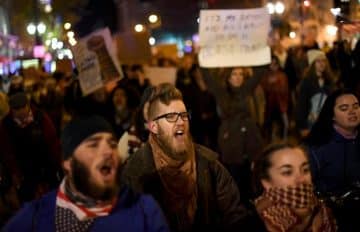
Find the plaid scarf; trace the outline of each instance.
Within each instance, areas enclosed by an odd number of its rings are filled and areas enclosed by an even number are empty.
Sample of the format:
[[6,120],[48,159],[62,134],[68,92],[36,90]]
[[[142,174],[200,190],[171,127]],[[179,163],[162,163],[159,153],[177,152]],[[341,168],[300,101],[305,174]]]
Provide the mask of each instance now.
[[263,195],[255,200],[255,205],[258,212],[267,227],[268,231],[294,231],[329,232],[336,231],[336,224],[328,208],[326,208],[324,204],[318,200],[314,194],[312,184],[300,184],[293,187],[289,186],[284,188],[272,188],[264,192]]
[[80,195],[71,189],[70,185],[65,177],[60,186],[57,194],[56,203],[56,231],[77,231],[81,232],[83,231],[87,231],[97,217],[105,216],[109,215],[115,204],[117,200],[114,200],[110,203],[104,203],[96,201],[92,199],[86,198]]
[[164,196],[167,207],[170,214],[176,214],[184,224],[191,225],[194,219],[197,206],[196,181],[195,151],[193,148],[188,160],[184,161],[175,160],[166,155],[157,142],[156,138],[151,134],[149,137],[149,142],[151,146],[153,154],[156,169],[158,172],[166,192],[165,196]]

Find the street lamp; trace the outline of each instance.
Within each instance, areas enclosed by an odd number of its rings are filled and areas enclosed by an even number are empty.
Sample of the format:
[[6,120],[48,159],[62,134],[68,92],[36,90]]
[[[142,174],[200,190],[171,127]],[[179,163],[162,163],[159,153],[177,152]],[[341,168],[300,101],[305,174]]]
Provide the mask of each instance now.
[[274,15],[272,14],[276,14],[280,15],[284,13],[285,9],[285,7],[283,3],[279,1],[275,2],[277,3],[268,2],[266,6],[268,9],[269,14]]

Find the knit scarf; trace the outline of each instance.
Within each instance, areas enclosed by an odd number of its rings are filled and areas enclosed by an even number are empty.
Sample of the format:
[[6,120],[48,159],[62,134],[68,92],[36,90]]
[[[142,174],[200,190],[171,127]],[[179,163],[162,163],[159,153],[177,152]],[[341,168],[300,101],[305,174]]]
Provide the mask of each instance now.
[[89,198],[84,197],[75,191],[70,187],[69,181],[65,177],[60,186],[57,194],[56,203],[56,232],[63,231],[87,231],[97,217],[105,216],[109,215],[109,214],[115,205],[117,199],[114,199],[111,203],[107,203],[99,202]]
[[290,186],[283,188],[276,187],[264,192],[260,197],[255,200],[255,204],[257,211],[264,222],[268,231],[288,231],[286,232],[294,231],[329,232],[336,231],[336,223],[327,207],[315,197],[313,190],[313,186],[310,184],[300,184],[293,187]]
[[176,160],[166,155],[159,145],[155,137],[151,134],[149,137],[149,142],[151,146],[156,169],[158,172],[165,190],[165,201],[169,211],[169,213],[175,214],[185,223],[192,224],[194,219],[195,213],[197,207],[196,180],[195,150],[191,148],[191,153],[188,160],[184,161]]

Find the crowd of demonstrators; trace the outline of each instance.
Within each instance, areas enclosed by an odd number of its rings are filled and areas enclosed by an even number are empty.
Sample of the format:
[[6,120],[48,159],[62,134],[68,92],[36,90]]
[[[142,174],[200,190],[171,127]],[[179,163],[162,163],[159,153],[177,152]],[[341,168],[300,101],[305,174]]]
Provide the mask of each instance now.
[[[355,198],[359,197],[360,189],[360,141],[359,137],[360,115],[359,101],[357,97],[353,92],[346,90],[337,90],[327,98],[318,118],[306,140],[306,144],[309,146],[311,162],[311,167],[315,186],[317,191],[323,196],[328,199],[333,198],[332,205],[339,220],[339,226],[342,231],[359,231],[360,225],[355,216],[351,213],[360,209],[360,202]],[[338,200],[345,196],[342,200],[341,204],[337,204]]]
[[170,84],[161,84],[155,88],[149,100],[148,123],[150,133],[148,142],[133,155],[129,157],[123,171],[123,181],[136,191],[151,194],[159,203],[168,220],[171,231],[196,231],[200,230],[223,231],[238,231],[246,228],[248,213],[240,200],[240,195],[235,183],[230,175],[217,159],[217,154],[202,146],[194,143],[191,137],[189,125],[190,117],[185,105],[180,91]]
[[66,175],[57,189],[26,205],[7,224],[2,230],[7,231],[117,231],[121,230],[128,231],[169,231],[167,224],[159,206],[151,197],[135,193],[124,186],[120,190],[119,183],[121,161],[117,153],[117,140],[109,123],[104,119],[98,116],[89,116],[75,119],[69,122],[63,130],[61,139],[63,151],[63,165]]
[[265,148],[260,156],[255,160],[253,168],[253,176],[255,191],[258,196],[254,202],[257,211],[264,223],[267,231],[324,231],[328,232],[337,231],[336,222],[330,209],[321,200],[317,198],[313,189],[309,159],[304,149],[298,146],[286,144],[279,143],[272,144]]

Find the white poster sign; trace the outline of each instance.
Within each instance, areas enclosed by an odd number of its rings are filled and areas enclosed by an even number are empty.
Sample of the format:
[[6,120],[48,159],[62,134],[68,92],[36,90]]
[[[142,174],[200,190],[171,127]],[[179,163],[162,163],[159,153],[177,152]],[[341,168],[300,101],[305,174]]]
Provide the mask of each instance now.
[[144,67],[144,71],[146,76],[150,80],[151,84],[155,86],[162,83],[170,83],[174,85],[175,85],[177,69],[172,67],[165,67],[167,68],[159,67]]
[[120,80],[123,76],[119,62],[117,61],[109,29],[105,28],[94,32],[88,36],[78,41],[78,43],[72,49],[76,66],[79,72],[79,76],[80,86],[84,95],[87,95],[93,92],[111,82]]
[[199,29],[200,45],[199,62],[201,67],[224,67],[247,66],[256,66],[270,63],[271,57],[270,49],[267,45],[267,39],[270,28],[270,16],[266,8],[258,8],[254,9],[232,10],[200,10],[200,20]]

